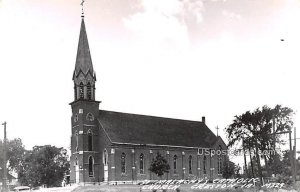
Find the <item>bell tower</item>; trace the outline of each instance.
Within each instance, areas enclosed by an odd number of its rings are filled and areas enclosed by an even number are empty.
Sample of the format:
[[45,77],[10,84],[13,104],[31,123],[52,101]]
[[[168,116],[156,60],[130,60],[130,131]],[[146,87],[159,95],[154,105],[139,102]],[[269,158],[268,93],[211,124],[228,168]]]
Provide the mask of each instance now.
[[82,16],[80,33],[76,60],[75,69],[73,74],[74,88],[74,101],[80,100],[84,100],[95,101],[95,88],[96,76],[93,68],[91,56],[88,41],[85,25],[84,18],[84,16]]
[[71,123],[72,127],[71,146],[70,182],[75,183],[93,183],[100,182],[102,177],[101,177],[99,172],[101,163],[100,162],[99,135],[99,131],[97,118],[99,113],[99,103],[101,102],[95,100],[95,87],[96,77],[92,62],[88,41],[84,18],[84,14],[81,17],[81,23],[79,39],[76,59],[75,68],[73,73],[74,91],[74,101],[70,103],[72,110],[72,114]]

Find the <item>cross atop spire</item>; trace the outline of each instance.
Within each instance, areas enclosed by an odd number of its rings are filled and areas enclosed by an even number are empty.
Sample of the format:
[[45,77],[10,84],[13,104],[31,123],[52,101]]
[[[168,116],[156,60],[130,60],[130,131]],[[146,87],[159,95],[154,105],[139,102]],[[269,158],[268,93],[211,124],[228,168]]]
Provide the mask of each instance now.
[[82,16],[80,17],[84,17],[84,12],[83,5],[85,1],[86,0],[82,0],[81,4],[80,4],[82,7]]
[[218,135],[218,130],[221,129],[217,126],[216,128],[217,132],[217,137]]

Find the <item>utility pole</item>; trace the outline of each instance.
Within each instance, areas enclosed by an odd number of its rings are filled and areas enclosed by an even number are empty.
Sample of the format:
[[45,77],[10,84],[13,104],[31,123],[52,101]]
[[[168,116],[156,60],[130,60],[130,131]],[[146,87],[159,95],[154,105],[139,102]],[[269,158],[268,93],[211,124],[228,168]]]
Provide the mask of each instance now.
[[275,118],[273,117],[272,121],[273,119],[273,127],[272,125],[273,129],[273,149],[275,152],[276,148],[276,137],[275,133],[276,127],[274,126],[276,126],[275,122]]
[[294,184],[296,184],[297,169],[296,153],[296,127],[294,127],[294,149],[293,153],[294,151],[293,157],[294,155],[294,160],[293,158],[294,162],[293,177]]
[[[292,174],[295,175],[293,174],[294,172],[294,158],[293,158],[294,156],[292,144],[292,128],[290,128],[289,134],[289,138],[290,152],[291,169]],[[293,176],[293,183],[295,186],[295,181]]]
[[6,146],[6,125],[7,123],[5,122],[1,125],[4,125],[4,141],[3,156],[3,174],[2,189],[3,192],[7,192],[8,191],[7,188],[7,169],[6,167],[7,163],[5,162],[7,162],[6,158],[7,160],[6,154],[7,156],[6,151],[7,151]]

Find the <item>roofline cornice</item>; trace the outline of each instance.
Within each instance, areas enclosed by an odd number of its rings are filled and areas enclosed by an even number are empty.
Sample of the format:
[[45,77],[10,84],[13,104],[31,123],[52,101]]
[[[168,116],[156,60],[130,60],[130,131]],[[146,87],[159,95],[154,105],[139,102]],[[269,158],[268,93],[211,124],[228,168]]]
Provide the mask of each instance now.
[[112,145],[130,145],[134,146],[147,147],[156,147],[171,148],[178,148],[193,149],[211,149],[213,148],[201,147],[193,147],[183,146],[167,145],[150,144],[144,144],[128,143],[116,142],[112,142]]
[[[132,115],[141,116],[148,117],[159,118],[172,120],[179,121],[193,122],[196,123],[202,123],[208,128],[206,124],[201,121],[193,120],[185,119],[181,119],[169,117],[162,116],[158,116],[143,114],[130,113],[128,112],[113,111],[101,109],[100,112],[103,111],[115,113],[118,113]],[[213,133],[212,131],[213,135],[216,135]]]
[[72,105],[76,103],[77,102],[83,101],[86,102],[97,103],[101,103],[101,101],[89,100],[81,99],[79,99],[74,101],[68,104],[71,105]]

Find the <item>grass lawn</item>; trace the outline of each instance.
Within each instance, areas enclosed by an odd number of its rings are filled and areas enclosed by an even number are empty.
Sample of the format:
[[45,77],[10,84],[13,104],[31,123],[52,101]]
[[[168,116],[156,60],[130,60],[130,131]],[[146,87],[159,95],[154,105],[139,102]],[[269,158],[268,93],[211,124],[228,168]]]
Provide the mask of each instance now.
[[73,190],[72,192],[107,192],[140,192],[141,186],[137,185],[123,184],[125,185],[102,185],[84,186],[80,186]]

